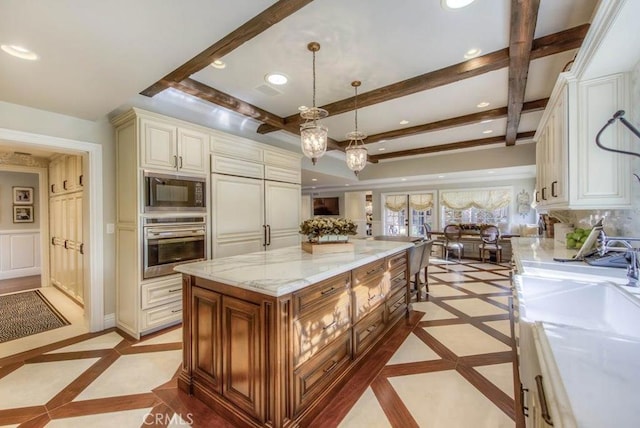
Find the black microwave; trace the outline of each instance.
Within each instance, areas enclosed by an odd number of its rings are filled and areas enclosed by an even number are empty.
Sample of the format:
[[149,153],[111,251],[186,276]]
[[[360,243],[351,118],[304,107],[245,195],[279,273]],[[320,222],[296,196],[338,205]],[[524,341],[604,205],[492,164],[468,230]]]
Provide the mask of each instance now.
[[145,200],[144,212],[169,212],[173,211],[186,212],[206,212],[206,183],[204,178],[172,175],[145,171],[144,176]]

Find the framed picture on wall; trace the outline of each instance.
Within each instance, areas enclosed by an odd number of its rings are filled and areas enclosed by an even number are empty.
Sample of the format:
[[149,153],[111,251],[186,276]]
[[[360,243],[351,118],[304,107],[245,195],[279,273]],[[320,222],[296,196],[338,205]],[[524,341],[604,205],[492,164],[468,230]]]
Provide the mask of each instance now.
[[33,211],[33,206],[27,206],[13,205],[13,223],[30,223],[34,222]]
[[15,186],[11,189],[13,189],[13,203],[17,205],[29,205],[33,204],[33,197],[34,187],[19,187]]

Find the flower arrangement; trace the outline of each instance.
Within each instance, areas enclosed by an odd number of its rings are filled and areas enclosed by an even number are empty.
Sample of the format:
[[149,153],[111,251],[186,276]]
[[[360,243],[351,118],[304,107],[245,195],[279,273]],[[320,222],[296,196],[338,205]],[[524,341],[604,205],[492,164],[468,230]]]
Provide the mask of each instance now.
[[357,235],[357,226],[352,220],[344,218],[317,217],[315,218],[306,220],[300,224],[299,233],[307,236],[311,242],[319,238],[319,237],[331,235]]

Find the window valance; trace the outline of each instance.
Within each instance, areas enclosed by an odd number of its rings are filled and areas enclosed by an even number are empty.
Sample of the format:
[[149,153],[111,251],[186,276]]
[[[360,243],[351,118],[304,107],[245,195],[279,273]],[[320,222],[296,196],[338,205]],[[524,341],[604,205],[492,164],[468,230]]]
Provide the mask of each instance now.
[[413,194],[415,195],[410,195],[409,200],[409,204],[411,208],[417,211],[424,211],[429,209],[433,207],[433,194]]
[[402,210],[406,207],[406,195],[391,195],[385,197],[385,207],[393,212],[398,212]]
[[441,194],[441,203],[445,206],[452,209],[461,210],[472,208],[477,208],[487,210],[494,210],[506,207],[511,203],[511,189],[501,189],[499,190],[485,190],[463,191],[443,191]]

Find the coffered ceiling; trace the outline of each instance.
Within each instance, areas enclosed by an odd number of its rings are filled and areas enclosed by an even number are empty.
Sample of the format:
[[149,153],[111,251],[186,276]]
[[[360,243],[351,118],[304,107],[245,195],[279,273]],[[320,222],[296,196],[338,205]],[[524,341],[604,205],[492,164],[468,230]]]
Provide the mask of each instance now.
[[[206,101],[214,115],[222,107],[248,117],[252,134],[265,136],[298,133],[298,107],[312,103],[312,56],[305,46],[315,40],[322,46],[316,57],[317,105],[328,109],[330,116],[324,120],[332,140],[333,157],[340,157],[345,145],[345,134],[354,128],[352,80],[362,80],[358,100],[359,129],[370,136],[366,141],[372,164],[463,149],[467,151],[530,142],[558,74],[570,65],[587,32],[597,0],[478,0],[463,9],[451,10],[443,7],[440,0],[238,0],[231,2],[220,0],[138,0],[84,1],[80,0],[40,1],[0,0],[0,43],[25,45],[40,55],[39,61],[27,62],[0,54],[0,100],[93,120],[105,116],[140,93],[152,99],[167,91],[181,91]],[[287,85],[277,86],[265,82],[266,74],[279,71],[288,77]],[[480,56],[467,60],[463,55],[471,49],[481,49]],[[225,62],[225,69],[209,66],[215,59]]]

